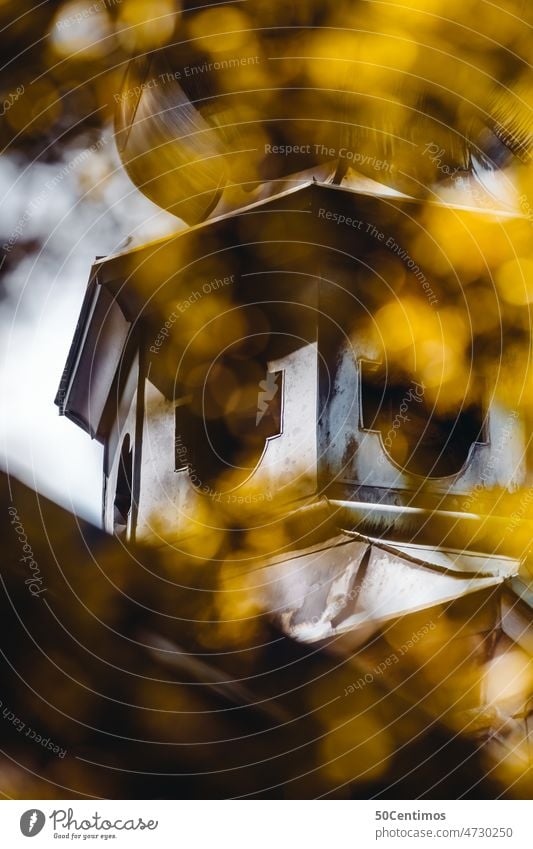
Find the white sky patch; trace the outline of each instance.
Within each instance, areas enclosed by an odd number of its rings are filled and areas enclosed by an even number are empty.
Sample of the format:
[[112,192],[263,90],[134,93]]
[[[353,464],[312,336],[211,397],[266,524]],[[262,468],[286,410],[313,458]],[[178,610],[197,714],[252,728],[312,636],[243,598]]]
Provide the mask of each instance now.
[[108,53],[112,46],[111,40],[113,36],[114,29],[107,11],[106,4],[101,0],[87,0],[87,2],[72,2],[62,5],[59,13],[50,32],[51,44],[58,54],[67,56],[80,51],[93,56]]
[[[118,250],[129,235],[136,244],[180,229],[179,220],[159,210],[136,189],[120,169],[112,141],[80,158],[81,147],[67,151],[62,162],[51,165],[34,163],[24,174],[17,161],[4,156],[0,160],[0,260],[8,261],[24,239],[35,238],[44,243],[40,253],[28,254],[2,280],[8,296],[0,305],[0,391],[3,401],[0,416],[0,465],[21,480],[90,521],[101,525],[103,447],[66,418],[59,417],[54,400],[71,342],[94,258]],[[46,190],[46,183],[53,183],[53,189]],[[101,186],[94,184],[103,177]]]

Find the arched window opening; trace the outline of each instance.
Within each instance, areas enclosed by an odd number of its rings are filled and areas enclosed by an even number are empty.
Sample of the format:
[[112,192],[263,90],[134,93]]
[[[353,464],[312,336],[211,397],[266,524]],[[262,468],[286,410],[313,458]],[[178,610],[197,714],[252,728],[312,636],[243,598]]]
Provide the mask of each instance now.
[[131,511],[132,501],[133,457],[130,437],[128,433],[123,440],[120,455],[117,479],[116,492],[114,502],[114,530],[117,535],[124,535],[127,529],[129,517]]

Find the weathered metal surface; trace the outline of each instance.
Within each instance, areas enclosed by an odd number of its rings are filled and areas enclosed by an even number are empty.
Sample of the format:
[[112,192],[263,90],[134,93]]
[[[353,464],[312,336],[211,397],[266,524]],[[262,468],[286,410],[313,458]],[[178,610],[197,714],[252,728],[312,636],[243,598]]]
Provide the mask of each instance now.
[[462,572],[409,560],[391,545],[386,547],[342,535],[261,569],[254,575],[256,588],[267,608],[280,623],[283,630],[293,638],[307,642],[315,642],[330,639],[335,643],[335,637],[351,631],[351,646],[364,643],[370,635],[388,621],[499,585],[504,581],[496,566],[493,575]]

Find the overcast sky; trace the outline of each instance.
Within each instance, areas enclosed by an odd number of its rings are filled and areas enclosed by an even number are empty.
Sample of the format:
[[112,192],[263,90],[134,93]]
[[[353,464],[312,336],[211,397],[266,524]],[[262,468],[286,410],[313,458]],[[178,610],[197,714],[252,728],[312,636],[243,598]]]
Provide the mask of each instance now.
[[8,295],[0,304],[0,391],[2,399],[0,418],[1,465],[6,471],[80,515],[100,525],[103,448],[69,420],[60,416],[53,402],[70,345],[94,257],[115,252],[131,234],[138,243],[180,228],[181,223],[146,200],[119,168],[111,130],[106,130],[101,140],[65,151],[64,161],[53,165],[36,162],[27,167],[8,155],[0,158],[0,262],[11,258],[20,241],[34,237],[43,245],[40,251],[29,253],[3,280]]

